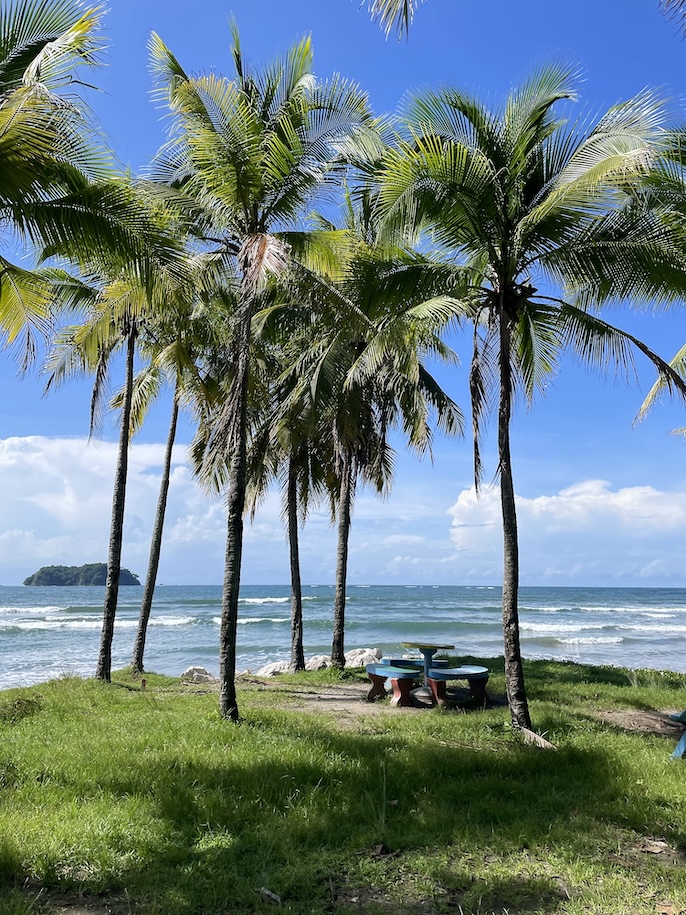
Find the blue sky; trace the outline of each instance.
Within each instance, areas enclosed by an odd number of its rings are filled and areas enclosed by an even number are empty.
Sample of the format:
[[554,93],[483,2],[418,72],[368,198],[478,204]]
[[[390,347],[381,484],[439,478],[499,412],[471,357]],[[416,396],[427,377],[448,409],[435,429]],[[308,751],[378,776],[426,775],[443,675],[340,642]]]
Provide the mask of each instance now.
[[[429,0],[418,12],[409,41],[386,40],[354,0],[305,0],[221,3],[208,0],[190,7],[175,0],[114,0],[106,17],[106,66],[90,76],[102,90],[91,102],[118,157],[135,171],[145,166],[164,138],[164,122],[151,99],[146,46],[151,30],[156,30],[188,70],[230,71],[228,18],[235,16],[247,58],[264,63],[304,34],[312,33],[316,74],[324,77],[336,71],[362,84],[378,113],[393,111],[408,91],[454,83],[496,103],[539,64],[560,60],[577,64],[581,72],[579,112],[592,116],[650,86],[671,99],[676,118],[683,119],[686,64],[686,44],[653,0],[631,0],[620,5],[579,0],[573,7],[535,0],[470,3],[465,0]],[[681,405],[661,405],[645,423],[632,429],[633,416],[652,381],[652,371],[637,357],[637,378],[600,378],[566,360],[546,395],[529,410],[520,405],[513,424],[514,471],[520,519],[522,584],[686,586],[686,441],[668,434],[686,421]],[[89,382],[69,386],[44,398],[36,371],[22,379],[7,352],[0,354],[0,480],[0,584],[16,584],[41,565],[105,560],[117,426],[108,424],[101,443],[87,443]],[[359,493],[351,536],[349,578],[354,583],[498,583],[502,569],[497,493],[486,488],[479,503],[471,490],[471,443],[436,439],[433,461],[419,462],[400,451],[393,493],[383,504],[370,493]],[[193,432],[186,421],[179,432],[160,580],[166,583],[219,583],[223,575],[224,525],[222,505],[200,496],[185,465],[185,448]],[[170,405],[166,400],[157,407],[133,447],[123,563],[143,576]],[[288,559],[276,492],[246,532],[243,581],[250,583],[288,581]],[[613,309],[609,317],[668,357],[686,340],[684,307],[655,314],[639,302],[638,310]],[[330,583],[334,574],[335,538],[326,512],[314,513],[303,533],[303,578],[308,583]],[[465,366],[439,374],[447,390],[468,411]],[[494,472],[492,427],[486,448],[487,478]],[[457,336],[453,342],[466,359],[469,339]]]

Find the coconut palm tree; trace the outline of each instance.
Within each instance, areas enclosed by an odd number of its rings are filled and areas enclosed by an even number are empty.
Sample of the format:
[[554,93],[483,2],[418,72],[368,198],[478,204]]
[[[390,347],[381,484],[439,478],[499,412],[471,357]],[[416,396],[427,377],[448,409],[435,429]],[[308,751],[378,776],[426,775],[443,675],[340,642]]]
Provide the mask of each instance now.
[[285,56],[261,71],[251,69],[244,59],[237,31],[233,26],[233,79],[213,75],[189,76],[156,34],[151,39],[152,58],[160,92],[171,109],[175,133],[156,159],[152,177],[175,192],[178,208],[186,213],[200,239],[232,258],[237,295],[233,337],[235,376],[230,398],[213,436],[213,447],[231,456],[228,508],[227,542],[220,640],[220,713],[233,721],[239,718],[235,687],[235,653],[246,484],[247,407],[250,372],[251,321],[256,299],[269,277],[279,274],[301,245],[300,220],[316,194],[325,188],[350,147],[372,124],[365,94],[337,77],[325,83],[315,79],[311,71],[312,51],[309,38],[297,43]]
[[[424,363],[430,358],[453,360],[455,355],[440,339],[440,330],[457,315],[456,304],[444,292],[451,282],[451,266],[419,255],[378,235],[372,199],[361,192],[354,197],[347,191],[344,197],[345,226],[336,272],[322,277],[291,271],[290,297],[309,315],[299,321],[300,333],[291,332],[285,354],[296,382],[284,405],[302,415],[317,417],[315,439],[329,450],[330,499],[338,528],[332,650],[332,664],[345,666],[344,640],[348,547],[353,505],[358,483],[369,483],[380,495],[388,491],[392,477],[394,451],[389,442],[389,432],[395,428],[418,455],[430,448],[432,433],[430,422],[435,415],[438,426],[452,435],[462,430],[462,415],[455,404],[433,379]],[[336,227],[321,220],[320,225],[335,235]]]
[[[78,65],[95,65],[102,44],[98,34],[103,12],[101,7],[84,8],[77,0],[18,0],[2,4],[0,11],[0,217],[5,228],[9,228],[23,244],[39,248],[43,255],[61,255],[82,263],[95,253],[115,250],[145,253],[153,236],[146,236],[146,217],[136,193],[130,183],[116,179],[111,155],[103,146],[74,87],[81,85],[75,74]],[[34,354],[34,327],[46,332],[54,292],[45,276],[18,266],[0,255],[0,341],[16,345],[25,366]]]
[[[143,355],[150,360],[134,382],[131,434],[142,426],[149,408],[165,387],[171,385],[173,389],[172,408],[163,461],[163,467],[152,533],[148,565],[130,668],[134,676],[144,672],[144,653],[160,558],[170,479],[171,464],[180,407],[185,406],[192,411],[198,424],[205,423],[213,402],[212,381],[204,376],[203,359],[209,349],[217,346],[217,334],[221,332],[221,322],[203,300],[203,286],[207,281],[207,268],[213,266],[196,257],[191,259],[189,274],[193,279],[197,295],[190,299],[187,289],[180,289],[181,294],[176,301],[167,303],[167,310],[144,321],[138,343]],[[124,392],[113,404],[121,406]]]
[[556,368],[559,352],[566,347],[591,364],[627,366],[632,343],[652,361],[669,384],[684,393],[684,384],[667,364],[634,337],[611,326],[589,310],[611,298],[666,296],[671,282],[684,275],[684,257],[671,238],[669,226],[647,206],[637,188],[659,153],[663,116],[661,106],[648,93],[610,110],[588,133],[574,128],[558,110],[563,101],[575,98],[574,72],[566,66],[547,66],[510,94],[502,109],[494,110],[456,88],[417,97],[406,110],[407,135],[388,156],[380,172],[380,206],[388,222],[417,234],[430,229],[432,241],[452,256],[462,272],[462,301],[475,312],[471,385],[477,485],[481,470],[478,446],[483,419],[491,403],[497,408],[498,463],[504,540],[504,567],[502,600],[507,694],[514,727],[531,727],[521,660],[517,603],[519,563],[515,497],[510,442],[512,406],[517,389],[529,401]]
[[[102,174],[103,160],[89,144],[88,126],[75,99],[64,98],[75,68],[80,63],[94,64],[100,43],[97,36],[102,12],[94,8],[86,10],[72,0],[57,0],[51,3],[25,1],[3,5],[0,15],[0,209],[4,225],[12,227],[26,240],[48,242],[64,237],[61,206],[84,177]],[[49,302],[49,286],[34,274],[2,257],[0,261],[0,330],[8,343],[12,343],[25,334],[24,359],[33,354],[32,326],[45,326]]]
[[91,433],[99,426],[107,383],[109,364],[114,353],[123,347],[125,354],[124,395],[122,399],[117,457],[113,493],[102,633],[95,678],[109,682],[111,678],[111,654],[118,594],[121,559],[134,375],[134,360],[140,323],[139,305],[133,306],[131,291],[126,285],[113,283],[109,288],[98,293],[93,289],[93,316],[82,325],[63,328],[57,335],[52,351],[46,361],[46,369],[49,374],[46,391],[73,376],[92,372],[95,378],[91,407]]
[[271,323],[267,331],[262,327],[261,336],[269,341],[269,367],[265,376],[266,382],[254,398],[263,408],[255,411],[256,422],[252,424],[248,452],[248,499],[252,518],[274,482],[280,487],[282,501],[282,513],[288,536],[291,589],[291,666],[294,671],[305,670],[303,620],[303,606],[300,561],[299,532],[300,524],[305,522],[311,507],[326,496],[327,469],[326,462],[328,458],[316,417],[305,411],[303,403],[293,403],[293,385],[300,380],[290,376],[285,359],[285,350],[292,341],[293,334],[301,332],[297,318],[286,327],[282,322]]
[[315,423],[303,416],[294,416],[292,410],[284,415],[283,403],[287,398],[277,382],[272,393],[271,408],[261,414],[258,427],[251,432],[248,453],[248,499],[252,519],[273,482],[278,485],[282,495],[282,514],[287,531],[291,585],[291,668],[295,671],[305,670],[302,591],[300,561],[299,528],[305,521],[312,506],[326,496],[327,474],[322,462],[322,443]]
[[[124,383],[121,396],[115,403],[121,408],[118,448],[113,493],[102,631],[96,677],[109,682],[111,677],[111,654],[120,575],[129,445],[132,431],[132,411],[134,399],[134,364],[137,346],[145,319],[165,312],[175,295],[180,295],[185,276],[184,265],[159,260],[155,248],[137,260],[128,260],[128,250],[105,250],[98,259],[91,254],[91,274],[83,279],[56,268],[45,272],[51,280],[56,307],[61,313],[78,308],[86,315],[83,324],[63,327],[56,336],[52,350],[46,362],[48,377],[46,390],[76,375],[92,372],[95,378],[91,403],[91,434],[99,429],[108,391],[109,368],[113,355],[124,348],[125,354]],[[163,220],[159,212],[157,216],[161,226]]]

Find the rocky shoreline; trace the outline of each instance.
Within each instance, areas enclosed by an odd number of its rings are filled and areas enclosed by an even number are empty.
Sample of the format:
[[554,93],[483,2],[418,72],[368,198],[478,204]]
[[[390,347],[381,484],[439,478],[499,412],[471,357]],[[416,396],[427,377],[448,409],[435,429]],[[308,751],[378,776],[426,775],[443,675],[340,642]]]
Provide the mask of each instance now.
[[[381,650],[377,648],[360,648],[351,650],[345,654],[346,667],[363,667],[368,664],[377,662],[383,656]],[[277,661],[265,665],[257,670],[247,669],[236,675],[240,677],[255,676],[262,677],[270,677],[294,672],[290,661]],[[219,678],[202,666],[191,666],[180,675],[180,679],[189,682],[213,682]],[[312,656],[305,661],[305,670],[314,671],[332,666],[331,656],[321,654]]]

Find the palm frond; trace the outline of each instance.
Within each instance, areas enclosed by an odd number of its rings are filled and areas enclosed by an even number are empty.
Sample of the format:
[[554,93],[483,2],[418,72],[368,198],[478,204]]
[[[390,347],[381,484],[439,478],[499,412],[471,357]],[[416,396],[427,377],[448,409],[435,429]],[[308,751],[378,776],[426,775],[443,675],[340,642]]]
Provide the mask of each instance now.
[[[668,387],[666,379],[661,375],[653,385],[643,401],[637,414],[634,421],[635,423],[643,421],[658,400]],[[670,361],[669,364],[676,373],[682,378],[686,377],[686,346],[684,344]],[[674,430],[678,433],[683,433],[684,430]]]
[[412,24],[416,10],[425,0],[369,0],[368,7],[370,14],[374,20],[378,21],[387,38],[391,31],[395,30],[399,38],[407,35]]

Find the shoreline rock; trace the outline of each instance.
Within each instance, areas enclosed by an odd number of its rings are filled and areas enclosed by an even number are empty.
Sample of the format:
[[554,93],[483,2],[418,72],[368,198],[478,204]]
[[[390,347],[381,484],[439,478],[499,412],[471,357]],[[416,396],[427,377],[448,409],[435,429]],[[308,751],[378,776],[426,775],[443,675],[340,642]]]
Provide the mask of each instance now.
[[[363,667],[370,663],[375,663],[383,657],[382,651],[377,648],[357,648],[345,653],[346,667]],[[247,669],[237,674],[238,677],[244,676],[270,677],[293,672],[289,661],[277,661],[265,665],[256,671]],[[331,667],[331,656],[320,654],[306,658],[305,667],[306,671],[315,671]]]

